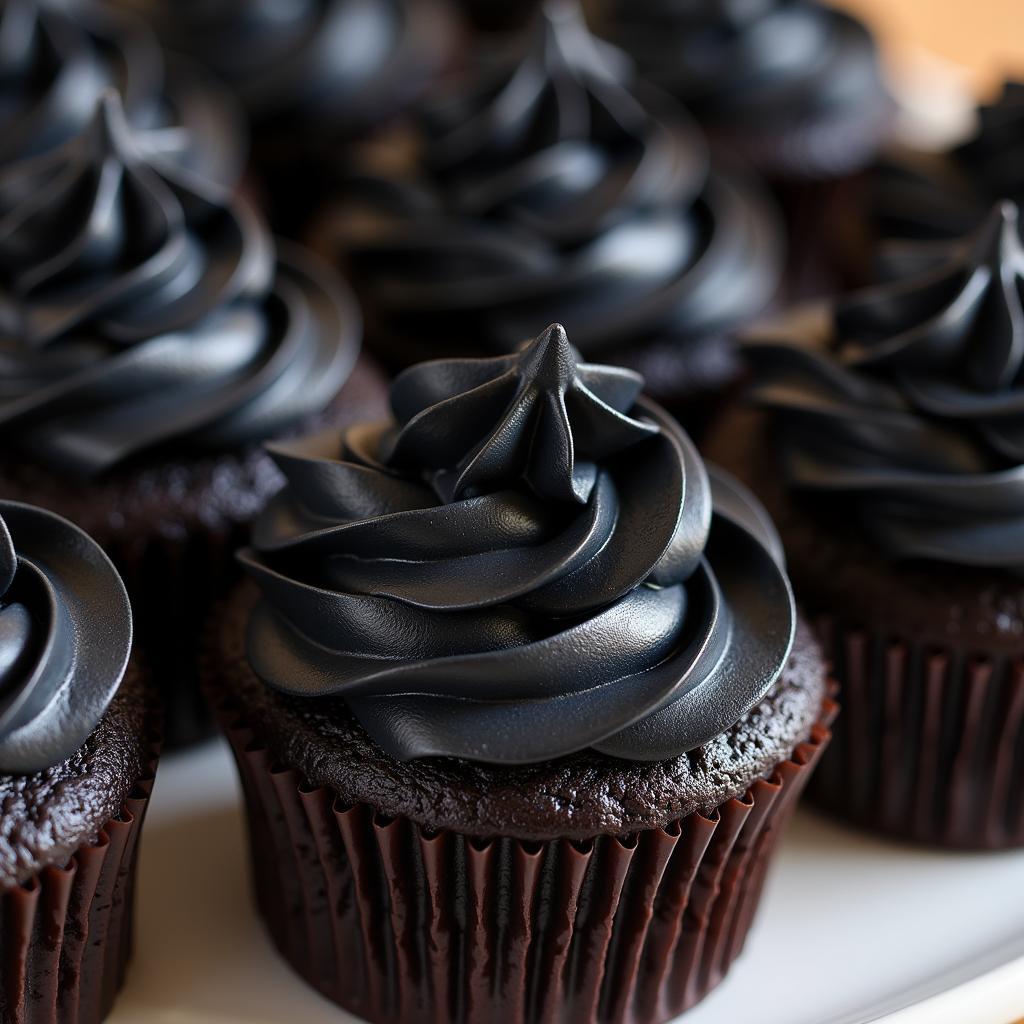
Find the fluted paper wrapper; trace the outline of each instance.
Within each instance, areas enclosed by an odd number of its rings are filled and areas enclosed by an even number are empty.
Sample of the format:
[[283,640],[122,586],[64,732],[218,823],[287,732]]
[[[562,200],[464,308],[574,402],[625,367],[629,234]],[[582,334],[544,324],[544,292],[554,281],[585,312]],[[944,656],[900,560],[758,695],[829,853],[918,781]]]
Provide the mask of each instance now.
[[93,843],[78,848],[64,867],[47,867],[19,886],[0,893],[0,1020],[7,1024],[99,1024],[110,1011],[124,979],[132,948],[134,892],[138,842],[153,782],[156,760],[155,753],[149,771],[136,785],[121,814],[104,825]]
[[830,735],[828,727],[836,708],[829,701],[809,740],[766,779],[756,781],[742,798],[729,800],[708,816],[693,814],[668,826],[624,837],[528,842],[507,838],[481,840],[446,831],[430,832],[404,818],[384,819],[367,805],[341,806],[328,788],[309,789],[296,770],[275,765],[244,725],[225,712],[225,725],[239,768],[248,810],[256,899],[278,949],[300,975],[330,999],[369,1021],[408,1024],[523,1024],[666,1021],[694,1004],[720,981],[744,943],[776,840]]
[[823,617],[816,625],[841,687],[842,712],[832,744],[810,788],[811,799],[826,811],[873,830],[923,843],[968,849],[995,849],[1024,845],[1024,661],[899,640]]

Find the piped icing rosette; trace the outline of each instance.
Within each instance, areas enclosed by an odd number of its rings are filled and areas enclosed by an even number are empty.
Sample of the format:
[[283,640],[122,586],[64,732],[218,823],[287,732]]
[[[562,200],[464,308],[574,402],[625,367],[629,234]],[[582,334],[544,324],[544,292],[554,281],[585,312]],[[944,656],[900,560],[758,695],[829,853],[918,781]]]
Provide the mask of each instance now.
[[125,120],[117,94],[107,92],[84,129],[54,151],[0,169],[0,440],[10,447],[61,470],[88,476],[107,470],[139,452],[170,442],[225,448],[263,438],[327,406],[346,379],[359,347],[360,321],[353,299],[301,252],[287,248],[278,254],[264,224],[242,198],[142,149]]
[[0,7],[0,166],[50,151],[78,135],[92,121],[97,103],[105,89],[114,89],[122,95],[126,116],[146,152],[174,160],[187,169],[224,184],[236,182],[245,161],[245,139],[239,111],[225,92],[184,62],[165,58],[154,35],[140,20],[91,0],[6,0]]
[[149,20],[175,49],[190,53],[232,87],[261,131],[274,127],[295,133],[297,126],[315,124],[318,131],[347,133],[371,126],[417,96],[443,60],[451,31],[445,6],[437,0],[257,0],[116,0],[117,5]]
[[645,75],[685,104],[711,133],[771,172],[800,176],[833,175],[862,165],[875,153],[892,114],[892,105],[882,78],[877,48],[867,28],[851,16],[811,0],[700,0],[686,3],[673,0],[612,0],[606,22],[606,33],[635,59]]
[[439,755],[493,763],[533,763],[589,748],[631,760],[659,760],[695,748],[733,725],[771,689],[787,662],[794,634],[795,610],[777,537],[762,508],[734,479],[706,470],[688,437],[662,409],[638,395],[643,381],[630,371],[582,363],[561,325],[553,325],[513,356],[424,362],[398,376],[391,393],[394,421],[269,447],[288,483],[260,517],[241,562],[263,592],[248,629],[249,662],[268,685],[301,698],[343,698],[376,743],[400,759]]
[[0,499],[0,774],[30,774],[59,764],[77,751],[102,718],[124,675],[132,643],[132,617],[126,591],[117,572],[96,543],[69,522],[39,508]]
[[894,556],[926,558],[952,563],[1024,570],[1024,309],[1021,302],[1024,258],[1016,205],[1007,202],[996,206],[980,229],[963,241],[903,248],[898,279],[847,297],[791,338],[773,329],[748,339],[747,351],[755,367],[753,398],[772,413],[779,424],[783,471],[789,484],[804,491],[841,497],[857,509],[865,525]]
[[548,2],[512,59],[491,64],[478,80],[424,112],[413,157],[394,169],[382,160],[367,157],[316,229],[320,247],[340,256],[352,272],[366,305],[374,339],[398,362],[414,362],[430,354],[452,355],[458,338],[471,350],[510,351],[531,335],[537,322],[562,319],[582,352],[591,354],[664,338],[703,339],[759,311],[772,296],[782,270],[781,241],[774,210],[760,192],[711,166],[702,135],[668,98],[626,84],[629,73],[625,56],[590,35],[575,2]]

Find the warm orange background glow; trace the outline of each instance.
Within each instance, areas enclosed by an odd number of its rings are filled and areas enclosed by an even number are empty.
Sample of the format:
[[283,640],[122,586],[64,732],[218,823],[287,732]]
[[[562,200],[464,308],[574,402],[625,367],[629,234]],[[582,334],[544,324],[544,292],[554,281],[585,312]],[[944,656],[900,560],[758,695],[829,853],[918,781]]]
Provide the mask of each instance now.
[[1024,2],[1020,0],[832,0],[838,5],[859,13],[875,27],[893,60],[898,63],[902,52],[908,44],[915,44],[967,68],[971,85],[980,93],[991,93],[1003,78],[1014,73],[1024,77]]

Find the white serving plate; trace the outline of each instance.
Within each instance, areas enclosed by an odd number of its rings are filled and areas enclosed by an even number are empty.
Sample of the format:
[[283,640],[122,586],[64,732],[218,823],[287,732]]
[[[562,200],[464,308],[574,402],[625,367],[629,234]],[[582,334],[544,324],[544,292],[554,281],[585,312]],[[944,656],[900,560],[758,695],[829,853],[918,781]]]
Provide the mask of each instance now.
[[[1024,1015],[1024,854],[949,854],[870,839],[801,811],[784,839],[747,947],[720,988],[684,1018],[686,1024],[868,1024],[1008,1024]],[[349,1024],[356,1021],[306,987],[276,955],[250,903],[239,790],[227,746],[217,742],[191,753],[163,758],[143,839],[135,962],[110,1024]]]

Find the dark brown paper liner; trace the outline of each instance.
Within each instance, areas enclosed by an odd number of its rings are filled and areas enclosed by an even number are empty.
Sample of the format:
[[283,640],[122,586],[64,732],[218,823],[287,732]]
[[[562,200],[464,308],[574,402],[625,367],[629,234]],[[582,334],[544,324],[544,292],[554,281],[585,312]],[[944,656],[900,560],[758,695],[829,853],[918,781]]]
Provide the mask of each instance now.
[[874,831],[929,844],[969,849],[993,849],[1024,845],[1024,661],[922,645],[823,617],[816,625],[840,686],[843,708],[831,746],[808,792],[817,806]]
[[727,801],[708,816],[696,815],[627,837],[600,836],[584,842],[527,842],[506,838],[479,840],[448,831],[430,832],[405,818],[383,819],[368,805],[341,806],[328,788],[309,789],[297,770],[276,765],[245,726],[225,708],[223,721],[238,765],[248,810],[256,901],[279,951],[303,978],[330,999],[369,1021],[408,1024],[586,1024],[590,1022],[656,1022],[670,1019],[698,1001],[721,980],[744,942],[777,838],[826,743],[835,706],[828,700],[810,738],[766,779],[756,781],[742,798]]
[[0,1020],[5,1024],[98,1024],[109,1013],[123,982],[132,948],[134,892],[138,845],[155,772],[156,753],[148,769],[125,803],[122,814],[103,825],[94,842],[78,848],[64,867],[47,867],[17,887],[0,893]]

